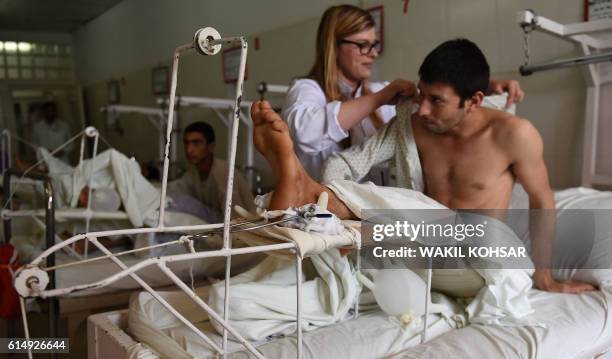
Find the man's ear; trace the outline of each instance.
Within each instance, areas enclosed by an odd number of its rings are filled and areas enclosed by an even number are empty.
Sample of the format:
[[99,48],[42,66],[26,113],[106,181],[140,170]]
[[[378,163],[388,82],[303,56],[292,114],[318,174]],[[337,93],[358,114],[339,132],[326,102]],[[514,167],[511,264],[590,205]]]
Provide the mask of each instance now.
[[207,144],[207,148],[210,153],[214,153],[215,143],[216,142],[212,142]]
[[480,108],[483,102],[485,96],[483,92],[479,91],[477,91],[473,96],[465,101],[465,107],[468,112],[474,109]]

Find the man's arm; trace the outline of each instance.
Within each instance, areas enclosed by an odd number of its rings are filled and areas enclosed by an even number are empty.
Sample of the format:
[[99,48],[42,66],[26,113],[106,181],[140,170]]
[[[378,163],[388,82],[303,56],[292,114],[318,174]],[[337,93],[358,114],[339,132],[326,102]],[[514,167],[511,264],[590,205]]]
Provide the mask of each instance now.
[[[172,181],[168,182],[167,187],[167,193],[185,194],[189,195],[193,197],[197,197],[197,194],[193,185],[193,181],[192,176],[189,172],[188,169],[181,177]],[[200,200],[200,198],[197,199]]]
[[324,164],[322,180],[323,183],[329,183],[334,180],[346,180],[359,181],[366,176],[373,166],[380,164],[392,158],[395,152],[396,138],[395,133],[398,121],[401,120],[396,117],[374,135],[360,145],[351,147],[341,152],[332,154]]
[[534,286],[544,291],[577,293],[595,289],[591,284],[572,281],[559,282],[552,277],[552,252],[555,233],[556,214],[553,193],[550,187],[547,169],[543,157],[543,142],[540,135],[533,125],[526,120],[521,119],[510,125],[510,136],[507,144],[513,159],[512,169],[518,180],[523,186],[529,196],[530,216],[530,229],[532,244],[532,259],[536,267],[533,277]]

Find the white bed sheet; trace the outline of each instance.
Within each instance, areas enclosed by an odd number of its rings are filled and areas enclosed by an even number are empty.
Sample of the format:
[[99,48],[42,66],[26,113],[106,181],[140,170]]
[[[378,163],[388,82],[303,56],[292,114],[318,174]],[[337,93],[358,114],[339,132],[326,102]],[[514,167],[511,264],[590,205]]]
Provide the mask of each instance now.
[[[413,328],[403,328],[380,311],[363,314],[359,318],[304,334],[304,358],[331,359],[352,358],[379,358],[384,357],[405,358],[585,358],[606,350],[612,343],[609,306],[612,302],[612,292],[609,288],[600,291],[576,295],[551,293],[534,290],[530,292],[536,320],[545,323],[546,327],[523,326],[511,327],[471,325],[461,329],[452,329],[448,322],[436,315],[431,315],[427,343],[420,345],[420,334]],[[146,293],[141,293],[130,305],[130,328],[137,339],[168,356],[163,349],[173,347],[172,358],[193,357],[204,358],[213,356],[209,348],[184,325],[164,327],[164,323],[169,323],[167,316],[160,313],[159,304]],[[193,315],[199,311],[182,293],[167,292],[162,294],[171,300],[172,304],[194,321],[196,326],[207,333],[215,342],[220,343],[222,339],[213,329],[205,314]],[[296,337],[284,337],[257,344],[259,350],[268,358],[291,358],[296,356]],[[249,358],[248,352],[243,351],[238,343],[230,341],[231,358]],[[147,331],[141,327],[134,331],[138,325],[148,325]],[[183,351],[183,355],[177,355],[177,350]]]
[[549,293],[532,289],[530,295],[536,318],[548,327],[508,327],[473,325],[449,332],[423,345],[405,350],[392,357],[395,358],[438,358],[447,357],[451,352],[453,358],[578,358],[591,357],[610,348],[612,344],[612,329],[610,325],[610,316],[611,292],[609,288],[600,291],[577,295]]

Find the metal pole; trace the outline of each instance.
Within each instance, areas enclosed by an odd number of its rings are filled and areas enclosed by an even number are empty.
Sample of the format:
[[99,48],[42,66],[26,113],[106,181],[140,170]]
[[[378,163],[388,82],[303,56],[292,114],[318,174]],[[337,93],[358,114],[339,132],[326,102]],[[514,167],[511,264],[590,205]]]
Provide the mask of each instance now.
[[[236,85],[236,93],[233,111],[232,135],[230,143],[230,151],[228,154],[228,175],[226,191],[223,236],[224,244],[223,249],[231,249],[230,225],[231,217],[231,210],[234,179],[234,172],[238,133],[240,117],[241,104],[248,46],[245,37],[238,38],[231,38],[228,40],[220,39],[221,43],[234,42],[240,41],[241,49],[238,77]],[[225,292],[224,295],[224,320],[229,323],[229,295],[231,263],[231,258],[229,255],[226,259]],[[227,342],[227,331],[224,327],[223,334],[223,347],[226,348]]]
[[180,53],[183,51],[193,48],[193,44],[189,43],[178,47],[175,50],[173,58],[173,65],[171,83],[171,87],[169,103],[167,127],[166,132],[166,142],[164,154],[163,167],[162,183],[160,200],[159,219],[158,228],[162,229],[164,228],[165,204],[168,176],[169,166],[169,157],[171,138],[173,129],[173,125],[175,101],[177,82],[177,77]]
[[82,136],[81,139],[79,157],[78,167],[81,168],[82,168],[82,163],[84,159],[85,145],[86,136]]
[[528,76],[534,73],[543,71],[566,68],[585,65],[612,61],[612,52],[606,52],[608,53],[603,53],[586,56],[579,57],[562,60],[555,61],[548,63],[539,64],[526,66],[522,66],[518,69],[522,76]]
[[430,298],[431,291],[432,271],[432,258],[429,258],[428,262],[427,277],[427,282],[425,300],[426,300],[425,305],[425,311],[423,325],[423,330],[421,338],[421,344],[425,342],[427,338],[428,322],[429,311],[430,303],[431,299]]
[[[90,226],[91,220],[91,208],[92,194],[93,190],[92,185],[93,178],[95,166],[95,161],[97,157],[98,146],[99,138],[99,133],[96,129],[94,136],[94,142],[93,151],[91,159],[91,167],[89,172],[88,185],[88,189],[87,212],[88,214],[86,218],[86,225],[85,232],[89,233]],[[85,238],[84,257],[87,258],[88,256],[88,242],[89,242],[87,238]]]
[[[361,246],[357,249],[356,258],[356,273],[359,273],[361,269]],[[356,319],[359,315],[360,294],[360,292],[358,292],[356,296],[354,310],[354,318]]]
[[[8,169],[4,174],[3,183],[6,193],[11,193],[10,188],[10,180],[11,176],[25,177],[37,180],[43,181],[45,186],[46,205],[45,210],[45,220],[46,228],[45,232],[46,248],[48,249],[54,246],[55,235],[54,220],[54,200],[52,183],[49,177],[45,175],[32,173],[23,174],[23,172],[12,169]],[[52,338],[56,337],[58,330],[57,322],[58,304],[56,297],[49,300],[48,327],[49,337]],[[5,243],[9,243],[11,236],[10,226],[11,227],[10,215],[4,217]],[[46,257],[46,263],[47,267],[55,266],[55,252],[51,252]],[[55,289],[55,271],[49,277],[49,281],[48,288],[51,290]],[[55,354],[51,354],[51,358],[55,358]]]
[[297,328],[297,359],[301,359],[303,355],[303,344],[302,321],[302,258],[297,249],[296,250],[296,269],[297,291],[297,316],[296,320]]
[[[54,224],[55,220],[54,215],[54,209],[53,188],[50,180],[48,177],[45,183],[45,193],[47,197],[46,214],[46,230],[45,234],[46,238],[46,247],[49,248],[55,244],[55,231]],[[58,331],[58,324],[57,319],[59,311],[59,305],[57,298],[50,298],[49,305],[49,321],[48,325],[50,338],[56,338]],[[53,253],[47,257],[46,265],[50,267],[55,265],[55,253]],[[49,277],[49,288],[54,289],[56,284],[55,281],[55,271]],[[50,357],[55,358],[57,354],[51,353]]]
[[[160,262],[158,266],[178,287],[207,313],[212,318],[210,319],[217,321],[225,329],[230,331],[242,345],[244,345],[248,351],[255,355],[257,358],[264,359],[264,356],[247,340],[236,330],[232,328],[228,322],[224,320],[213,310],[198,296],[173,272],[168,268],[165,262]],[[225,347],[223,350],[223,356],[227,354]]]

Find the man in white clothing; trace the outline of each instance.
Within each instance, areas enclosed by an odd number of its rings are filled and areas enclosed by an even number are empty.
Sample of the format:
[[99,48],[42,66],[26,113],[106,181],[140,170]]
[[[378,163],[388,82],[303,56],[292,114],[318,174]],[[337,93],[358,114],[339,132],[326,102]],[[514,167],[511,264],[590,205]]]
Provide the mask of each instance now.
[[[52,151],[59,147],[70,139],[71,132],[68,124],[64,121],[58,118],[57,113],[57,105],[53,102],[47,102],[42,105],[43,119],[34,124],[32,131],[32,142],[37,145],[45,148],[50,151]],[[59,151],[55,153],[55,156],[68,163],[69,161],[69,155],[73,147],[71,144]]]
[[[228,163],[214,156],[215,136],[212,126],[204,122],[195,122],[186,127],[184,131],[184,146],[186,158],[190,164],[182,177],[168,184],[168,193],[185,194],[195,198],[204,204],[210,211],[210,217],[208,221],[212,223],[222,221],[225,203],[225,198],[228,175]],[[254,210],[253,196],[246,181],[236,170],[234,176],[234,186],[232,198],[232,206],[239,205],[249,210]]]

